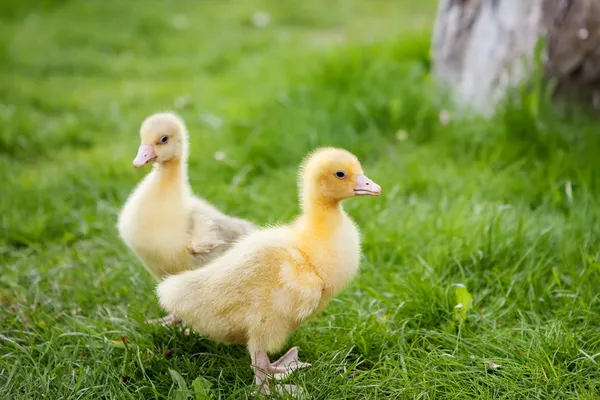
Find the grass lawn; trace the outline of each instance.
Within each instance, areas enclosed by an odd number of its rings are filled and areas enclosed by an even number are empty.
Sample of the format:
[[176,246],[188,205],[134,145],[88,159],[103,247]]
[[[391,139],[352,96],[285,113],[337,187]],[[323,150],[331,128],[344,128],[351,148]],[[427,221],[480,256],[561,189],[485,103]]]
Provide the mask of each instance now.
[[[115,225],[120,207],[145,172],[130,167],[137,150],[140,120],[154,112],[172,108],[185,118],[191,133],[190,174],[194,191],[227,212],[263,224],[287,221],[297,213],[296,167],[306,153],[318,145],[340,145],[358,155],[368,176],[384,187],[383,197],[347,201],[346,209],[363,230],[364,257],[359,278],[320,315],[301,327],[289,340],[314,367],[296,373],[289,379],[317,399],[492,399],[600,399],[600,124],[582,111],[560,113],[550,108],[539,90],[520,93],[491,120],[472,118],[441,123],[440,114],[447,106],[434,90],[429,70],[429,40],[436,5],[434,1],[387,0],[301,1],[264,0],[98,1],[9,1],[0,4],[0,377],[0,399],[163,399],[248,398],[255,387],[245,348],[217,344],[195,334],[187,336],[179,330],[148,325],[145,320],[161,316],[150,275],[119,240]],[[459,283],[464,284],[474,299],[467,315],[454,306],[465,300],[455,294]],[[254,25],[258,10],[271,16],[265,28]]]

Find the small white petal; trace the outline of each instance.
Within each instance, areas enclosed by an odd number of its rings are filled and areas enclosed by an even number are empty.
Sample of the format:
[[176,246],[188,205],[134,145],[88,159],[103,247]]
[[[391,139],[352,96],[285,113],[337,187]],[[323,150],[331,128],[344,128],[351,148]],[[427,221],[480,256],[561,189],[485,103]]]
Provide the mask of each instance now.
[[202,122],[209,127],[215,129],[219,129],[221,128],[223,124],[223,119],[218,116],[210,113],[206,113],[202,115]]
[[448,125],[451,120],[451,114],[446,110],[442,110],[439,115],[439,119],[441,124],[445,126]]
[[171,24],[175,29],[182,30],[188,27],[189,25],[189,20],[187,16],[183,15],[174,15],[171,20]]
[[174,106],[179,109],[185,108],[189,103],[189,97],[186,95],[185,95],[177,97],[174,101]]
[[409,136],[407,132],[404,130],[399,130],[396,134],[396,139],[399,141],[404,141],[408,140]]
[[270,14],[267,13],[262,11],[258,11],[253,14],[251,19],[254,26],[258,28],[263,28],[267,26],[269,24],[270,20]]

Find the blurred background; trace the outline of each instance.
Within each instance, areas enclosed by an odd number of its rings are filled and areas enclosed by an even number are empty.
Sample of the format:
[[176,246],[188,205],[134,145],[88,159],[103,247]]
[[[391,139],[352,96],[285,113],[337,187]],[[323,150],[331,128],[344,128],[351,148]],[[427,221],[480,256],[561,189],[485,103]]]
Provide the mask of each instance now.
[[[0,5],[0,388],[0,397],[15,399],[248,398],[253,377],[244,348],[215,344],[201,337],[146,324],[144,320],[162,315],[154,295],[154,280],[120,241],[115,225],[120,208],[145,172],[130,167],[138,147],[140,122],[155,111],[172,110],[183,116],[190,132],[190,181],[196,193],[226,212],[264,225],[287,221],[297,214],[296,169],[304,154],[320,145],[342,146],[360,157],[366,174],[385,188],[381,198],[346,202],[346,209],[362,229],[365,256],[360,277],[320,316],[308,322],[290,340],[315,367],[293,378],[315,398],[593,398],[600,390],[600,298],[599,225],[600,164],[597,116],[587,102],[554,102],[554,85],[540,57],[538,40],[526,40],[532,62],[518,74],[528,78],[513,85],[481,113],[469,90],[496,80],[453,68],[453,35],[437,17],[437,0],[341,0],[337,1],[227,0],[130,1],[112,0],[3,0]],[[473,304],[464,314],[455,312],[466,296],[455,288],[464,283]],[[452,82],[472,101],[456,106]],[[494,51],[488,49],[464,60],[493,60]],[[507,22],[522,15],[510,7],[501,10]],[[498,3],[444,1],[450,7]],[[509,55],[503,36],[495,35],[493,44]]]

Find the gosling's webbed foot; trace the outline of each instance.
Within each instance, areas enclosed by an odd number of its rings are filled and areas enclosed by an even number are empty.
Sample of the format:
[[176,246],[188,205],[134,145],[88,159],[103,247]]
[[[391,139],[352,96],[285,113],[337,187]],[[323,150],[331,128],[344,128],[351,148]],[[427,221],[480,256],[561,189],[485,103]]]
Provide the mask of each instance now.
[[[290,395],[294,398],[302,398],[304,393],[301,388],[294,385],[286,384],[283,385],[279,384],[274,386],[274,391],[281,395]],[[273,391],[270,388],[266,382],[261,388],[259,392],[269,397]]]
[[[276,361],[271,364],[266,351],[257,352],[251,355],[252,361],[252,366],[255,371],[255,382],[260,388],[260,392],[267,395],[271,393],[269,386],[271,379],[282,380],[286,378],[297,369],[311,366],[312,364],[301,362],[298,357],[298,347],[292,348]],[[300,394],[299,388],[293,385],[276,385],[275,387],[278,393],[283,394],[290,394],[296,397]]]
[[170,314],[166,316],[161,318],[151,320],[147,321],[151,324],[160,324],[164,326],[176,326],[180,324],[181,320],[177,318],[172,314]]
[[[277,380],[282,380],[286,378],[297,369],[310,367],[312,365],[309,363],[301,362],[298,357],[298,347],[293,347],[277,360],[272,363],[271,362],[271,366],[276,368],[279,370],[277,372],[273,372],[273,378]],[[286,369],[282,372],[280,372],[282,367]]]
[[198,254],[206,254],[212,252],[220,246],[224,244],[224,242],[219,240],[212,243],[198,243],[193,241],[188,247],[188,251],[193,255]]

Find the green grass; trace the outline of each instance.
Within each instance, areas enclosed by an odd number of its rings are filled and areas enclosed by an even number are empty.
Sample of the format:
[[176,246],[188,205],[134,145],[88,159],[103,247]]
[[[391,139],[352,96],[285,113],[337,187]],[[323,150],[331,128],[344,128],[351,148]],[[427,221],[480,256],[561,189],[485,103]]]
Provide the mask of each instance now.
[[[296,168],[302,157],[317,145],[339,145],[360,156],[366,173],[385,188],[381,198],[348,200],[345,207],[362,228],[365,255],[360,277],[321,314],[300,328],[289,340],[313,366],[289,378],[317,399],[431,399],[435,398],[594,399],[600,392],[600,131],[597,121],[583,112],[557,113],[535,91],[519,93],[491,120],[472,118],[441,125],[439,115],[446,105],[435,91],[429,72],[429,37],[435,6],[433,1],[350,0],[328,2],[326,9],[319,1],[186,1],[173,2],[75,1],[2,2],[0,32],[0,217],[0,399],[139,399],[194,398],[193,383],[200,376],[214,398],[247,398],[253,389],[249,358],[242,347],[215,344],[200,336],[148,325],[144,320],[162,315],[153,293],[154,281],[118,238],[115,226],[118,210],[143,172],[131,169],[141,119],[154,112],[173,108],[185,118],[192,135],[190,174],[196,192],[226,211],[265,224],[287,220],[296,214]],[[455,283],[466,284],[474,302],[464,323],[455,319]],[[251,15],[260,9],[271,13],[271,23],[263,29],[252,26]],[[225,161],[214,160],[217,150],[226,153]],[[503,367],[498,371],[485,367],[491,361]]]

